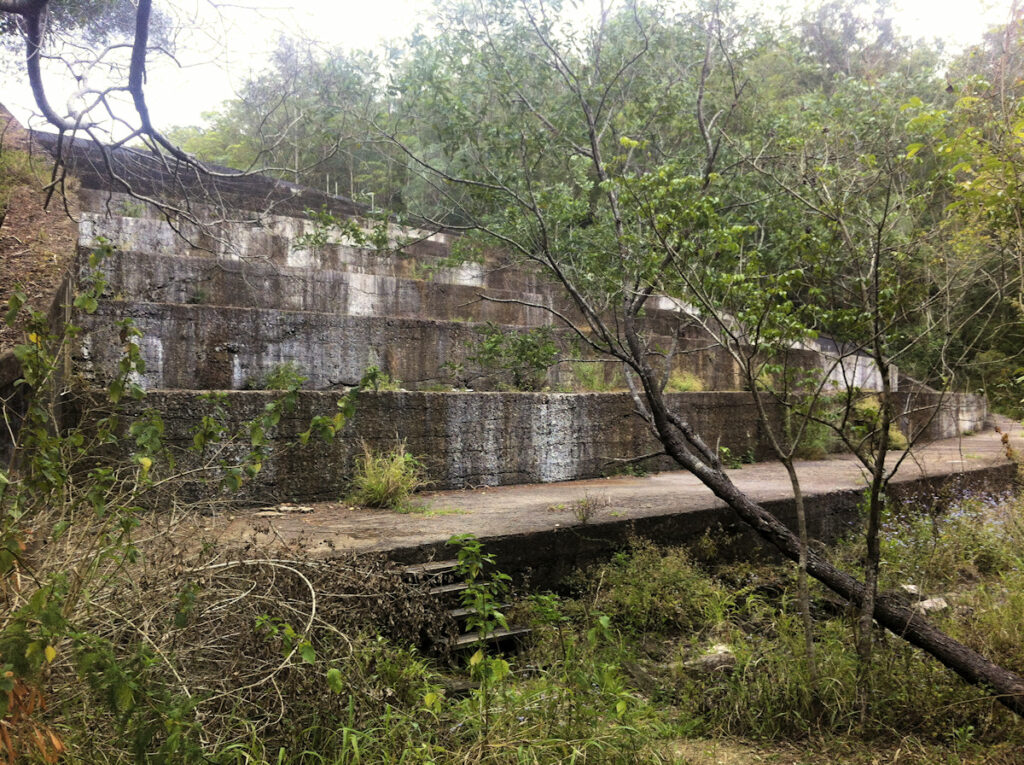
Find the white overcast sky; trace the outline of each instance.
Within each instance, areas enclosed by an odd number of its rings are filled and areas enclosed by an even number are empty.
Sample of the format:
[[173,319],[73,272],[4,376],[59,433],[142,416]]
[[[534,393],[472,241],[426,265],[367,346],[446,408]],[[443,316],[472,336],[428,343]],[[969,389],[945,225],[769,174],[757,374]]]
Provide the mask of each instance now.
[[[170,7],[195,30],[179,50],[178,64],[153,61],[150,66],[148,96],[154,121],[159,128],[201,123],[201,115],[228,99],[250,71],[259,70],[280,35],[308,38],[328,47],[371,48],[406,36],[421,24],[428,33],[432,0],[237,0],[221,3],[217,13],[211,12],[211,0],[157,0],[156,6]],[[977,42],[989,26],[1007,21],[1012,0],[892,0],[893,14],[903,32],[915,38],[941,38],[952,51]],[[22,120],[33,110],[30,94],[22,82],[10,79],[0,84],[0,99]],[[813,0],[739,0],[743,5],[801,7],[814,4]],[[600,0],[583,0],[583,6],[598,7]],[[53,99],[59,104],[62,96]]]

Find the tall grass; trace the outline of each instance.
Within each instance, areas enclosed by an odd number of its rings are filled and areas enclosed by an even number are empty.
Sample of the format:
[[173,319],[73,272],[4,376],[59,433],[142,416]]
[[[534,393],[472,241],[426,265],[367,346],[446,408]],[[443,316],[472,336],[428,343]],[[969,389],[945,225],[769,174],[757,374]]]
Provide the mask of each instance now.
[[[608,562],[575,577],[570,595],[539,594],[515,605],[510,619],[533,626],[532,642],[517,656],[482,655],[447,663],[424,655],[409,643],[333,627],[326,619],[309,633],[317,661],[292,663],[260,697],[276,703],[238,705],[233,722],[205,745],[203,761],[228,764],[443,763],[609,763],[704,762],[677,756],[681,738],[755,741],[760,752],[782,751],[781,761],[828,763],[908,762],[1011,763],[1024,746],[1024,726],[979,689],[970,686],[895,636],[881,634],[869,678],[873,697],[866,726],[859,721],[857,656],[852,643],[852,620],[822,592],[815,593],[818,690],[814,694],[804,661],[802,625],[794,603],[795,577],[792,567],[744,563],[706,567],[682,550],[637,543]],[[1024,572],[1014,552],[1023,515],[1020,504],[971,500],[945,517],[892,516],[885,560],[894,582],[911,572],[938,592],[952,586],[962,595],[953,608],[938,617],[948,631],[1010,668],[1024,667]],[[131,762],[133,758],[107,741],[86,745],[93,733],[83,719],[64,718],[77,762]],[[693,662],[712,646],[726,645],[735,658],[734,666],[705,672]],[[280,645],[251,633],[241,644],[272,658]],[[853,543],[835,554],[852,555]],[[373,597],[371,589],[352,597]]]
[[407,451],[403,441],[387,452],[375,451],[364,441],[362,455],[358,458],[355,472],[352,479],[350,499],[354,503],[371,507],[403,511],[408,509],[408,501],[413,493],[427,485],[424,467],[418,459]]

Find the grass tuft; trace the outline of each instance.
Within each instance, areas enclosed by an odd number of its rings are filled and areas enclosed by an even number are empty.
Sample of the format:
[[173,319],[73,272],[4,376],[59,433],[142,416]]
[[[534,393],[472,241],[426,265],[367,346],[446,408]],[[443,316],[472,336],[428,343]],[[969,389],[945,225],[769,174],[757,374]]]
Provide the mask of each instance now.
[[405,443],[401,442],[388,452],[375,452],[364,441],[362,456],[358,458],[356,471],[353,477],[350,499],[353,503],[370,507],[407,511],[409,499],[413,493],[427,485],[424,468],[421,461],[406,451]]

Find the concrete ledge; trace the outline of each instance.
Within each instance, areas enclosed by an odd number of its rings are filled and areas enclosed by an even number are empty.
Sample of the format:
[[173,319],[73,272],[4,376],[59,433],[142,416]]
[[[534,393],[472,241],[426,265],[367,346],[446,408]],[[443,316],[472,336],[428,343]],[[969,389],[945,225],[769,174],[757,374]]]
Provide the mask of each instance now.
[[[77,369],[97,380],[109,379],[117,369],[122,350],[117,320],[130,317],[143,335],[140,345],[146,368],[139,382],[148,389],[244,389],[280,362],[294,362],[303,371],[311,388],[324,389],[357,384],[368,367],[376,366],[408,389],[466,381],[479,390],[493,387],[494,370],[483,368],[471,359],[480,343],[479,325],[470,322],[374,316],[347,316],[330,313],[169,303],[103,301],[95,314],[74,317],[85,333],[73,354]],[[736,389],[739,376],[733,359],[721,348],[706,348],[704,341],[683,339],[675,359],[677,367],[694,373],[709,389]],[[567,368],[554,369],[549,374],[548,383],[556,387],[570,382]],[[504,332],[517,332],[524,328],[504,326]],[[688,343],[701,350],[685,353]],[[665,337],[660,344],[668,348],[672,341]],[[793,351],[816,360],[811,352]],[[456,377],[450,364],[461,370]],[[568,336],[566,329],[555,334]]]
[[[87,251],[95,247],[100,236],[122,253],[194,259],[207,262],[232,261],[289,268],[346,271],[411,278],[430,272],[437,282],[529,293],[545,293],[551,291],[552,283],[537,273],[517,268],[497,257],[485,258],[484,262],[452,266],[446,260],[454,237],[446,234],[435,234],[405,245],[399,253],[379,253],[371,249],[342,244],[298,249],[293,244],[297,238],[313,230],[313,224],[306,218],[275,215],[264,216],[259,222],[223,222],[202,227],[186,223],[172,225],[164,220],[146,216],[145,211],[138,217],[129,217],[118,208],[139,203],[123,196],[111,201],[113,213],[83,213],[79,231],[79,247]],[[416,232],[426,237],[429,232]]]
[[[715,548],[716,561],[761,554],[773,560],[781,555],[737,518],[731,509],[723,506],[707,506],[697,509],[686,509],[633,519],[609,520],[585,525],[573,524],[570,520],[566,525],[535,532],[480,537],[487,551],[496,556],[496,567],[519,582],[543,582],[545,587],[554,587],[580,567],[607,559],[634,540],[647,540],[659,545],[695,545],[705,537]],[[942,510],[952,497],[972,493],[1002,494],[1013,490],[1016,468],[1013,464],[977,467],[962,473],[897,479],[892,486],[897,501],[914,500],[917,511]],[[861,524],[863,502],[867,489],[850,488],[805,495],[805,507],[810,537],[830,544],[858,530]],[[389,548],[385,551],[396,563],[407,564],[450,558],[455,550],[442,540]],[[763,501],[761,505],[796,532],[795,507],[791,499]]]
[[[359,397],[355,416],[341,436],[330,442],[312,441],[302,447],[293,443],[315,415],[333,415],[339,394],[302,390],[295,410],[284,417],[271,437],[275,455],[264,463],[261,472],[232,498],[242,501],[273,502],[287,500],[337,499],[344,494],[364,443],[373,450],[389,450],[403,440],[408,451],[422,460],[434,488],[542,483],[599,476],[618,470],[616,461],[659,451],[642,421],[632,413],[634,407],[628,394],[368,392]],[[671,395],[672,402],[702,430],[738,455],[766,456],[759,442],[755,408],[747,393],[695,393]],[[194,427],[204,415],[213,415],[217,404],[198,391],[151,391],[138,410],[154,408],[163,417],[166,443],[180,452],[179,467],[195,467],[202,459],[188,452]],[[228,432],[247,434],[246,423],[258,417],[278,394],[264,391],[232,391],[220,400]],[[244,436],[238,444],[210,449],[221,457],[242,455],[248,442]],[[216,470],[210,485],[194,484],[189,491],[196,498],[217,495]],[[647,461],[648,469],[663,469],[670,464],[663,458]]]

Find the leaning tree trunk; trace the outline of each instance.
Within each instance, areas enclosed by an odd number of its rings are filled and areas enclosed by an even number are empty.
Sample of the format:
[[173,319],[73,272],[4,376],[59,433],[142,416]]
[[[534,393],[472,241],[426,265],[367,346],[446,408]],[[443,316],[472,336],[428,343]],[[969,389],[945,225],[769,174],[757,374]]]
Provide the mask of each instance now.
[[[894,596],[879,595],[874,602],[874,619],[885,628],[928,653],[969,682],[990,687],[998,693],[998,700],[1020,716],[1024,716],[1024,677],[1003,668],[945,634]],[[800,551],[799,540],[786,526],[740,491],[724,476],[708,476],[714,483],[704,481],[715,494],[728,503],[741,518],[763,537],[791,559],[797,559]],[[863,584],[808,550],[807,559],[808,573],[835,592],[858,606],[863,606],[866,592]]]
[[[642,362],[635,367],[644,385],[645,396],[650,407],[651,422],[668,455],[682,467],[691,472],[738,514],[739,518],[791,560],[800,561],[801,547],[799,538],[774,516],[737,488],[716,462],[698,458],[697,453],[708,454],[707,446],[685,422],[670,412],[649,368]],[[990,688],[996,692],[998,701],[1018,715],[1024,718],[1024,677],[1003,668],[945,634],[912,609],[892,596],[881,595],[874,599],[873,616],[878,623],[906,641],[923,650],[970,683]],[[805,554],[808,574],[859,608],[863,607],[868,593],[864,584],[809,550]],[[627,323],[626,338],[635,360],[644,358],[638,336]]]

